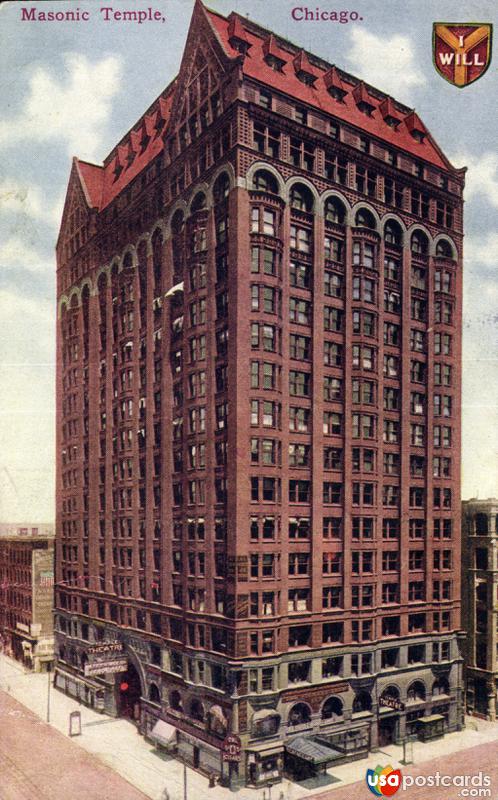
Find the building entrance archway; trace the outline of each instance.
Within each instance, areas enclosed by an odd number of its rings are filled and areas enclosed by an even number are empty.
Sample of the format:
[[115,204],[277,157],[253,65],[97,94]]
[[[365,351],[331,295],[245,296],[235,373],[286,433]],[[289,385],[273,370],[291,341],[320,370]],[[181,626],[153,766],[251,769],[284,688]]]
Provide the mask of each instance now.
[[128,669],[124,672],[117,676],[118,713],[120,717],[129,719],[136,723],[140,722],[141,700],[142,695],[140,678],[137,670],[133,664],[129,662]]

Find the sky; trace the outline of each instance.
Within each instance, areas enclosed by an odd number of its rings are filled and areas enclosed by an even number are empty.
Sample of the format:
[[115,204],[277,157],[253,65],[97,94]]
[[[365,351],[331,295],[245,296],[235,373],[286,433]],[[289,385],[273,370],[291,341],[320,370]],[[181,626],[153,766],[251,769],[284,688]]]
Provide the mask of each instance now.
[[[55,421],[55,246],[72,155],[100,163],[118,140],[132,126],[178,71],[194,0],[109,0],[113,11],[153,8],[162,19],[141,24],[104,18],[99,10],[104,2],[47,0],[40,2],[5,2],[0,5],[0,317],[0,521],[54,521]],[[498,95],[498,52],[483,78],[460,90],[441,78],[432,65],[432,22],[498,22],[497,5],[490,0],[440,0],[353,0],[342,3],[312,0],[307,9],[346,10],[358,19],[344,23],[315,20],[306,22],[293,19],[293,9],[306,7],[298,0],[209,0],[208,6],[226,15],[233,9],[414,107],[454,166],[468,166],[465,205],[463,404],[463,498],[498,496],[498,196],[498,164],[496,107]],[[88,22],[22,21],[22,8],[46,12],[78,9],[91,12]]]

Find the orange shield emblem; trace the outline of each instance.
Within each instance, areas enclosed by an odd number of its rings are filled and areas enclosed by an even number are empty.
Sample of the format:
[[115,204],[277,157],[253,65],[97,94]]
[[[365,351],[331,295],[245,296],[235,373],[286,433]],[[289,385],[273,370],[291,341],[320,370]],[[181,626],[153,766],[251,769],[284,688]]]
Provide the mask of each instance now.
[[485,23],[438,23],[433,23],[433,59],[436,70],[443,78],[459,88],[463,88],[482,77],[488,68],[491,61],[492,31],[492,25]]

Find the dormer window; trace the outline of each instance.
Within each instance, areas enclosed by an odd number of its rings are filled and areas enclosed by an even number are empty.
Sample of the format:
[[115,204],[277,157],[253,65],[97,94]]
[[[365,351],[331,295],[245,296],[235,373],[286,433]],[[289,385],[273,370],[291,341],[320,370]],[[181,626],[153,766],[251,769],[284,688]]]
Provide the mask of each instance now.
[[363,82],[361,82],[353,89],[353,96],[357,104],[358,109],[363,113],[371,117],[375,106]]
[[251,46],[250,42],[246,39],[246,33],[241,20],[236,14],[232,13],[229,18],[229,29],[228,27],[229,41],[231,47],[244,56]]
[[315,76],[311,74],[301,70],[297,74],[298,79],[303,83],[308,86],[313,86],[316,80]]
[[387,97],[379,104],[379,109],[384,119],[384,121],[387,125],[395,130],[398,128],[402,118],[391,97]]
[[269,67],[275,71],[282,72],[285,62],[281,59],[272,54],[268,54],[265,58],[265,61]]
[[422,122],[414,110],[405,118],[405,123],[413,139],[418,142],[423,144],[427,132]]
[[328,92],[332,98],[339,102],[343,102],[345,96],[348,92],[343,83],[336,68],[332,66],[329,71],[324,74],[323,79]]
[[330,86],[328,90],[331,97],[335,100],[342,103],[344,98],[347,93],[346,91],[335,86]]
[[249,49],[250,45],[247,41],[233,37],[229,41],[232,48],[236,50],[242,55],[246,55]]
[[368,116],[372,116],[372,113],[375,107],[373,105],[366,101],[362,101],[358,102],[357,106],[360,111]]
[[306,85],[313,86],[318,77],[313,74],[309,60],[305,52],[303,51],[297,54],[293,60],[293,65],[298,79]]
[[282,72],[286,61],[280,55],[280,50],[273,34],[269,34],[271,35],[264,41],[263,46],[264,60],[269,67],[275,71]]

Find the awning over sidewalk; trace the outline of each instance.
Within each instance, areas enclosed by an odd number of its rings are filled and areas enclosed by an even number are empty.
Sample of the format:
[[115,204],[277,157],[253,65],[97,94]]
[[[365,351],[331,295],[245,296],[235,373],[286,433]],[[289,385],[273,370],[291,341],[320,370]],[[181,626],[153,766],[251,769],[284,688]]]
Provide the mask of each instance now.
[[311,765],[316,766],[322,766],[331,763],[342,756],[340,752],[310,737],[296,737],[285,744],[285,749],[288,754],[307,762]]
[[172,741],[176,734],[176,728],[163,720],[158,720],[155,724],[149,735],[150,738],[155,740],[158,743],[164,746],[168,746]]
[[429,716],[421,717],[416,722],[423,725],[429,725],[433,724],[442,720],[444,721],[444,716],[438,714],[434,714]]

